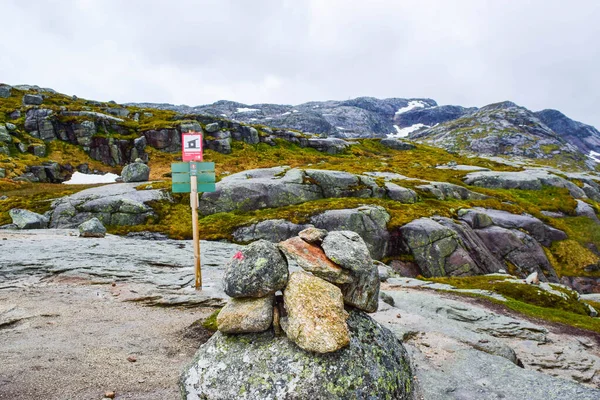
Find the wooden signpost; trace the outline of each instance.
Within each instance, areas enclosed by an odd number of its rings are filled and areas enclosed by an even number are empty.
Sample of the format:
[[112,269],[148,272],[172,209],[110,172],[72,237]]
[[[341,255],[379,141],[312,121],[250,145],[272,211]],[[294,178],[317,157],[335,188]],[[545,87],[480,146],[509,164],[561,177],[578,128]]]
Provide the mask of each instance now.
[[216,190],[215,179],[215,167],[213,162],[202,162],[203,158],[202,134],[197,132],[191,132],[182,134],[182,163],[172,163],[172,193],[190,193],[190,204],[192,211],[193,245],[194,249],[195,279],[195,288],[199,291],[202,287],[202,280],[200,256],[199,226],[198,223],[198,209],[199,201],[198,192],[213,192]]

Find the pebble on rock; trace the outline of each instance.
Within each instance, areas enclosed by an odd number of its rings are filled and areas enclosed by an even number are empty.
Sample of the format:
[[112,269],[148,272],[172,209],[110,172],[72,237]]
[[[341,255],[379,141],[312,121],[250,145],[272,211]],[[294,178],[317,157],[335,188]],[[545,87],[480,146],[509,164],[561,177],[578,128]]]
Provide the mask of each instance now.
[[309,243],[316,244],[321,243],[328,233],[326,230],[313,227],[310,227],[299,232],[298,235],[300,238]]

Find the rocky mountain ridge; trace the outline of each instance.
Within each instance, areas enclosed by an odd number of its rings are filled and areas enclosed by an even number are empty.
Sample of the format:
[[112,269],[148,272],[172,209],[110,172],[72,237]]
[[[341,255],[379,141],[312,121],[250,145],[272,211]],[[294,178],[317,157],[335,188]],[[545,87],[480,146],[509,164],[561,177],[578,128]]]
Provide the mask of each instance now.
[[[252,124],[262,124],[275,127],[293,129],[341,138],[406,137],[455,151],[466,150],[477,154],[519,156],[536,159],[542,158],[559,158],[586,164],[592,169],[600,158],[600,132],[593,127],[571,119],[556,110],[543,110],[535,113],[508,100],[479,108],[473,107],[467,108],[456,105],[438,105],[433,99],[409,98],[378,99],[370,97],[360,97],[355,99],[343,101],[315,101],[297,105],[259,104],[246,104],[223,100],[207,105],[196,106],[144,103],[131,103],[131,105],[174,111],[183,114],[207,114]],[[483,136],[491,136],[482,141]]]
[[[145,146],[149,145],[161,151],[176,152],[180,147],[179,137],[182,131],[199,130],[211,125],[205,132],[205,147],[223,153],[230,153],[232,140],[242,140],[252,144],[261,142],[272,144],[278,138],[326,152],[341,153],[349,146],[340,139],[375,138],[404,138],[454,151],[493,157],[498,156],[509,158],[509,163],[519,159],[575,169],[595,169],[600,161],[600,132],[591,126],[572,120],[556,110],[531,111],[508,101],[477,108],[438,104],[432,99],[410,98],[377,99],[372,97],[363,97],[342,101],[314,101],[298,105],[256,104],[250,105],[224,100],[208,105],[195,106],[143,103],[119,105],[114,102],[104,103],[61,94],[51,89],[28,85],[0,85],[1,121],[10,125],[0,126],[0,152],[8,155],[11,142],[19,152],[43,156],[47,153],[47,143],[56,139],[80,146],[94,159],[113,166],[125,164],[139,158],[145,159]],[[19,131],[23,131],[39,141],[19,137]]]
[[430,99],[408,99],[398,98],[378,99],[371,97],[361,97],[344,101],[314,101],[297,105],[257,104],[249,105],[231,101],[223,100],[207,105],[196,106],[144,103],[131,103],[129,105],[175,111],[182,114],[207,114],[252,124],[262,124],[279,128],[297,129],[301,131],[343,138],[374,137],[385,137],[394,130],[394,120],[399,110],[412,109],[415,104],[419,107],[434,107],[438,104]]

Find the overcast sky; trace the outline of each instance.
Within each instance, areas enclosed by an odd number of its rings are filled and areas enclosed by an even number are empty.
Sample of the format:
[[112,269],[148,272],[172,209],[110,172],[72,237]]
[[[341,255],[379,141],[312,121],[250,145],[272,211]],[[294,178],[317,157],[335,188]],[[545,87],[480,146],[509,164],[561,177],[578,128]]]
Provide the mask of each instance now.
[[534,110],[557,108],[572,118],[600,127],[600,0],[494,0],[372,0],[366,1],[334,0],[225,0],[206,1],[112,0],[0,0],[1,29],[0,54],[0,82],[11,84],[33,84],[95,100],[126,102],[161,102],[196,105],[227,99],[250,104],[265,102],[295,104],[311,100],[346,99],[360,96],[389,97],[429,97],[441,104],[479,106],[508,99]]

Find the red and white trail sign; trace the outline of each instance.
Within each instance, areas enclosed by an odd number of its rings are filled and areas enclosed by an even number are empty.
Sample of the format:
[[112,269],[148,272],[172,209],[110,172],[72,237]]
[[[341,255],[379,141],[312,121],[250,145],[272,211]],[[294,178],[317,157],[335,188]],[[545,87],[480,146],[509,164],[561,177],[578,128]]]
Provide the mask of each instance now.
[[203,151],[202,134],[198,132],[191,132],[182,134],[182,161],[203,161]]

